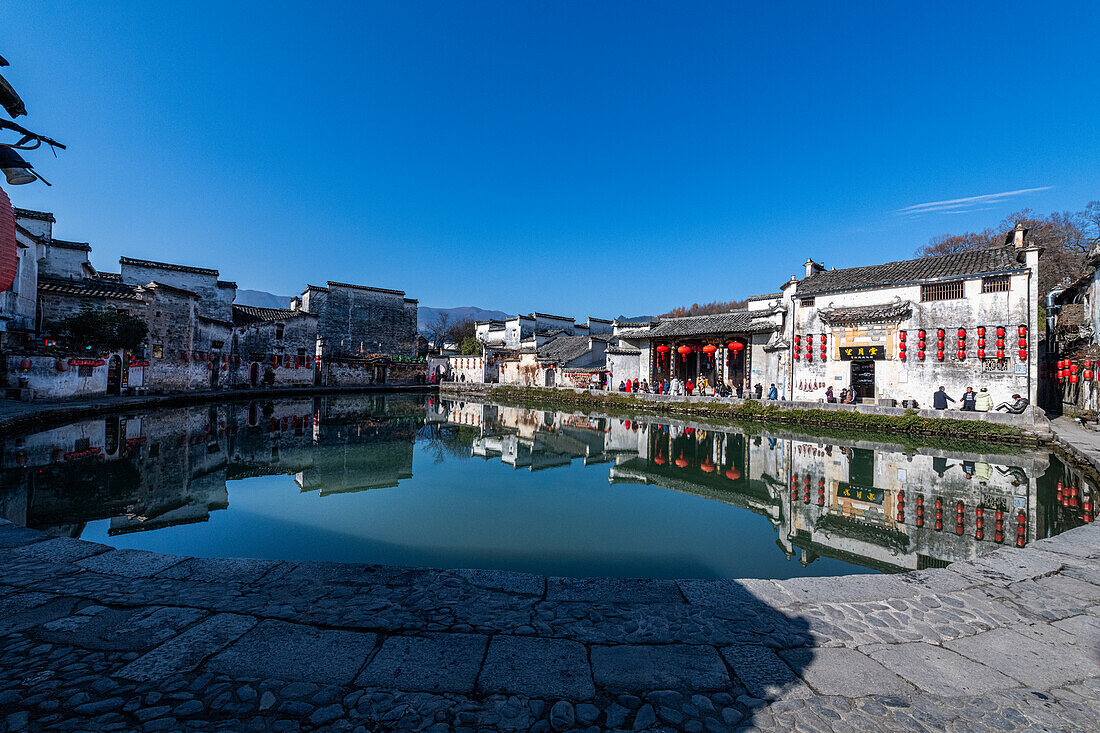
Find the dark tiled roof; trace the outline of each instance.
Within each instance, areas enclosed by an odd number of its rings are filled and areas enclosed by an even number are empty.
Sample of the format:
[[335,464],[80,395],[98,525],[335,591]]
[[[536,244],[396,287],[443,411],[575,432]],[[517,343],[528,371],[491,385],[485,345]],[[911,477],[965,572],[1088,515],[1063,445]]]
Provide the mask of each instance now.
[[45,240],[48,245],[52,247],[84,251],[91,251],[91,246],[87,243],[75,242],[53,238],[55,239],[51,239]]
[[548,361],[556,363],[568,362],[585,354],[590,350],[590,337],[586,335],[582,336],[573,336],[563,335],[545,343],[537,348],[537,357],[539,361]]
[[640,349],[633,347],[618,345],[620,346],[609,346],[606,350],[606,354],[633,355],[640,355],[641,351]]
[[406,291],[381,288],[371,286],[357,285],[332,281],[328,281],[327,284],[330,287],[340,287],[391,294],[404,296]]
[[196,274],[207,275],[216,277],[219,273],[217,269],[212,269],[195,267],[170,263],[166,263],[125,257],[120,257],[120,265],[126,265],[138,267]]
[[818,314],[820,319],[826,323],[835,325],[846,324],[898,321],[911,315],[912,305],[908,300],[886,304],[856,307],[828,309],[819,309]]
[[567,321],[573,321],[574,319],[570,317],[549,314],[537,312],[533,312],[532,315],[533,316],[556,320]]
[[676,318],[662,318],[650,331],[639,334],[652,338],[658,338],[741,332],[765,332],[775,330],[775,326],[762,311],[750,311],[745,308],[724,313]]
[[237,289],[237,283],[232,281],[227,281],[217,280],[215,285],[219,288],[228,288]]
[[110,280],[92,279],[77,281],[40,277],[38,281],[38,292],[44,293],[101,299],[141,300],[136,287],[115,282]]
[[941,279],[978,276],[984,274],[1019,271],[1027,269],[1017,259],[1017,250],[1012,246],[1002,246],[861,267],[819,271],[799,281],[797,295],[802,296],[823,293],[849,291]]
[[772,300],[782,298],[783,293],[772,293],[768,294],[764,294],[751,296],[745,299],[747,303],[750,302],[764,300]]
[[156,291],[164,291],[185,297],[196,299],[201,298],[198,294],[192,291],[163,283],[157,281],[153,281],[143,287]]
[[316,318],[318,315],[299,310],[268,308],[234,304],[232,308],[234,325],[249,325],[260,322],[271,322],[306,316]]
[[122,283],[121,273],[113,273],[97,272],[96,275],[96,279]]
[[17,207],[13,207],[14,215],[18,218],[26,218],[55,223],[57,223],[53,213],[26,209]]
[[551,337],[565,335],[569,333],[562,329],[546,329],[548,330],[541,331],[536,334],[540,336]]

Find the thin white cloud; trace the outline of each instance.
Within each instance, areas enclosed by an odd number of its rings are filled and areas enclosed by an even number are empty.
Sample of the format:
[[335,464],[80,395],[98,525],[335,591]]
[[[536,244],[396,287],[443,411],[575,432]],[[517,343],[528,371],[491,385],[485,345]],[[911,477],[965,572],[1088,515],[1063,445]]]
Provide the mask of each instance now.
[[916,216],[935,213],[962,213],[977,210],[984,204],[1002,203],[1007,198],[1053,189],[1052,185],[1032,188],[947,200],[922,203],[896,210],[892,213],[901,216]]

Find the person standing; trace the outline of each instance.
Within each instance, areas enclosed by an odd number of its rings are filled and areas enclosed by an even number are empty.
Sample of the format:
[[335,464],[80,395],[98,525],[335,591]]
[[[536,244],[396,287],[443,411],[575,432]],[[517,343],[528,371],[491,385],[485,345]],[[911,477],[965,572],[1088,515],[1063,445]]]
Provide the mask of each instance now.
[[758,401],[762,399],[763,392],[762,383],[757,383],[754,387],[755,397]]
[[992,397],[988,392],[986,387],[981,387],[975,399],[975,410],[981,412],[987,412],[991,410],[993,406],[993,401]]
[[971,386],[968,386],[965,391],[960,400],[961,404],[961,410],[966,411],[975,411],[976,394]]
[[774,400],[778,399],[778,391],[776,386],[773,382],[770,386],[768,393],[768,400]]
[[836,398],[834,394],[832,386],[831,385],[827,387],[825,395],[826,399],[826,402],[831,403],[836,403]]
[[956,401],[947,394],[944,386],[941,385],[938,390],[934,393],[933,404],[934,409],[939,410],[946,410],[948,406],[948,402],[955,403]]

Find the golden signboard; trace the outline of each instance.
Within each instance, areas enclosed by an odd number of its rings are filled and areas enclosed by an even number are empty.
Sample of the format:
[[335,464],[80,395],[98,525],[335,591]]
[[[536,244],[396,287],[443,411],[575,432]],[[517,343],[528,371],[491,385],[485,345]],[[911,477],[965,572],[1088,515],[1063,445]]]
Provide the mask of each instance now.
[[843,360],[861,360],[865,359],[876,360],[886,360],[886,347],[882,344],[868,344],[870,345],[852,346],[842,346],[840,349],[840,358]]

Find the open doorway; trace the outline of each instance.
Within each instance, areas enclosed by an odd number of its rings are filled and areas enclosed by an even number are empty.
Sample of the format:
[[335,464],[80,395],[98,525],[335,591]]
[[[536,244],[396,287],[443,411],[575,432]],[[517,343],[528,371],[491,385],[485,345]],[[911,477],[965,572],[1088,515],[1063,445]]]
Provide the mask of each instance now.
[[108,363],[107,382],[106,391],[107,395],[120,395],[122,371],[121,360],[118,355],[112,355],[109,359]]
[[861,400],[875,398],[875,362],[872,360],[851,361],[851,385],[855,391],[857,397]]

